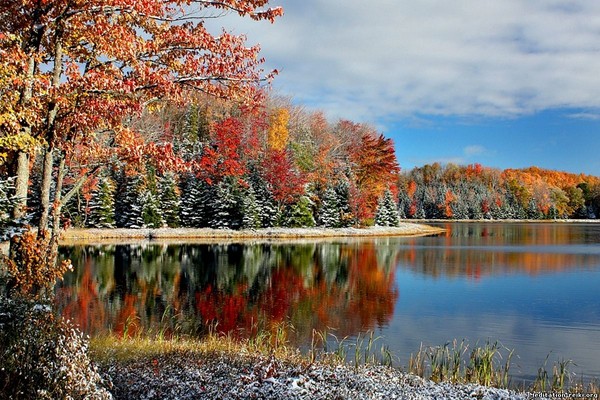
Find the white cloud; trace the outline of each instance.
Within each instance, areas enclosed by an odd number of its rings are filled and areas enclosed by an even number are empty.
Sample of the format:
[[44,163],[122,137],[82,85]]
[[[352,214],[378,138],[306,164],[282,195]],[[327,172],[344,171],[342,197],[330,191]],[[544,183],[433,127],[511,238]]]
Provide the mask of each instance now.
[[475,156],[485,154],[486,150],[483,146],[479,145],[469,145],[464,148],[463,151],[466,156]]
[[273,25],[233,19],[236,33],[247,32],[250,43],[261,42],[268,68],[279,68],[282,74],[275,80],[275,87],[303,102],[325,109],[332,115],[361,120],[422,115],[469,116],[517,116],[553,108],[600,109],[600,78],[600,2],[585,0],[504,0],[500,1],[460,0],[449,2],[437,0],[374,0],[368,3],[356,0],[274,0],[273,5],[283,5],[287,14]]

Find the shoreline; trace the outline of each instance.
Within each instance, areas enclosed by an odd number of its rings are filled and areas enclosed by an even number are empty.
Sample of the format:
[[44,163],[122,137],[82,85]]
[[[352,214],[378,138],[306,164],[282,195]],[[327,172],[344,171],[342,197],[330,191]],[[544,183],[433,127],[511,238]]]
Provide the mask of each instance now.
[[[133,359],[104,361],[99,364],[101,375],[111,383],[111,391],[116,398],[179,399],[229,399],[252,398],[275,399],[383,399],[388,398],[432,400],[442,398],[450,400],[478,399],[511,400],[524,400],[532,398],[547,399],[555,397],[550,391],[546,393],[486,386],[477,383],[435,382],[404,371],[397,367],[369,364],[353,366],[346,363],[292,359],[275,354],[263,354],[242,349],[238,353],[227,350],[199,351],[182,350],[142,355]],[[598,398],[593,395],[585,398]]]
[[423,236],[444,233],[445,229],[417,223],[402,222],[398,227],[339,228],[266,228],[251,230],[240,230],[201,228],[168,228],[146,229],[118,228],[73,228],[62,232],[60,244],[68,244],[74,242],[123,239],[154,241],[159,240],[190,240],[199,241],[265,239],[304,239],[337,238],[386,237],[400,237]]

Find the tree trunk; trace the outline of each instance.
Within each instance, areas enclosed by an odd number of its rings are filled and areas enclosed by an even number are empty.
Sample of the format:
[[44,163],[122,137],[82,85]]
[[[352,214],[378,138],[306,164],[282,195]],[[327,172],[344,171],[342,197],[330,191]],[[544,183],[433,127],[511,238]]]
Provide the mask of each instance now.
[[40,207],[41,207],[40,219],[38,225],[38,235],[43,231],[48,229],[48,225],[50,209],[50,196],[52,179],[53,165],[53,149],[49,147],[45,149],[43,163],[41,189]]
[[58,236],[60,231],[60,222],[63,203],[62,198],[62,190],[65,173],[65,159],[64,154],[61,153],[59,156],[60,157],[57,175],[56,187],[53,207],[52,210],[53,234],[58,240]]
[[13,210],[13,218],[17,220],[22,218],[26,215],[29,175],[29,154],[25,152],[21,151],[18,153],[17,166],[15,188],[15,196],[18,200],[18,201]]
[[[53,157],[56,135],[56,127],[55,123],[58,110],[58,102],[54,99],[49,103],[46,121],[46,139],[49,145],[45,150],[43,163],[43,167],[41,189],[41,215],[38,227],[38,234],[44,230],[48,229],[48,223],[50,211],[50,195],[52,179],[53,165]],[[57,28],[55,41],[54,56],[53,76],[51,84],[52,87],[58,87],[60,83],[60,79],[62,72],[63,51],[61,41],[62,30]]]
[[[18,219],[23,218],[26,214],[29,179],[29,154],[23,151],[19,151],[17,161],[17,166],[15,188],[15,196],[19,199],[12,213],[14,219]],[[27,107],[32,98],[33,92],[33,84],[36,65],[35,58],[29,55],[27,66],[27,75],[26,84],[20,96],[19,102],[21,107]],[[21,130],[26,135],[31,135],[31,128],[28,124],[24,124]]]

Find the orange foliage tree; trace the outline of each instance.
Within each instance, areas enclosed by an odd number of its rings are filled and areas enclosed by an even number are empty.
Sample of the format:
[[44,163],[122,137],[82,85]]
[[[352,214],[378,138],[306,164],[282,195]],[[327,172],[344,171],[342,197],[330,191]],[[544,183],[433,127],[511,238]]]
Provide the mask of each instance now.
[[[128,156],[144,151],[144,146],[132,145],[129,139],[136,139],[127,123],[127,117],[158,105],[161,99],[181,100],[186,91],[193,90],[216,96],[248,102],[256,99],[259,83],[273,76],[274,72],[265,74],[260,68],[259,46],[246,46],[245,36],[222,32],[215,36],[204,25],[203,16],[209,15],[211,10],[232,12],[258,20],[272,21],[284,12],[280,7],[266,8],[268,0],[203,1],[199,0],[85,0],[64,1],[60,0],[0,0],[0,34],[2,90],[0,104],[8,104],[13,118],[0,120],[0,144],[17,135],[21,138],[32,138],[43,147],[39,232],[47,231],[51,212],[54,221],[52,238],[56,241],[61,207],[70,195],[61,196],[67,160],[90,151],[102,151],[119,143],[129,148]],[[33,146],[21,145],[11,153],[0,149],[0,153],[9,154],[10,170],[18,171],[17,191],[23,198],[15,214],[16,218],[23,215],[28,182],[29,164],[28,156]],[[82,170],[82,181],[102,167],[102,161]],[[165,155],[160,146],[151,146],[157,155]],[[51,186],[56,194],[51,202]]]
[[353,150],[350,155],[350,159],[352,163],[358,189],[364,198],[364,202],[358,205],[358,210],[355,210],[355,215],[361,219],[372,218],[377,205],[377,201],[383,194],[386,188],[390,188],[394,194],[397,191],[396,184],[400,170],[396,157],[393,142],[392,140],[381,135],[369,134],[365,134],[361,137],[360,146]]

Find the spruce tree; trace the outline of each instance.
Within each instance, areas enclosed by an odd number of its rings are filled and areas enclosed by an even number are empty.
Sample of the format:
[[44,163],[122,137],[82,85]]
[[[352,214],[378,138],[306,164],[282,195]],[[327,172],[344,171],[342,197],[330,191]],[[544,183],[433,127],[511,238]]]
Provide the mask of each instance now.
[[259,212],[259,208],[257,203],[255,194],[251,185],[247,190],[243,199],[243,206],[242,229],[255,229],[261,227],[261,220]]
[[375,221],[376,226],[399,226],[399,216],[398,212],[397,205],[390,190],[386,190],[384,194],[380,199],[376,210]]
[[102,228],[115,228],[115,185],[110,177],[102,176],[99,180],[96,190],[92,191],[92,196],[89,202],[88,209],[89,209],[88,216],[86,223],[87,227]]
[[176,177],[174,173],[167,173],[158,180],[158,189],[160,201],[160,211],[166,225],[173,228],[179,227],[180,223],[179,217],[180,207],[180,198],[177,186]]
[[328,227],[338,227],[340,223],[340,209],[338,201],[338,196],[333,188],[328,188],[323,195],[321,207],[319,213],[319,221],[321,226]]
[[205,198],[208,185],[192,174],[186,174],[181,181],[181,196],[179,208],[179,216],[181,225],[187,227],[205,227],[207,224],[207,213],[206,206],[210,200]]
[[143,227],[150,228],[158,228],[163,227],[164,223],[160,207],[160,203],[158,191],[158,187],[156,173],[155,169],[150,166],[147,170],[145,182],[141,188],[140,199],[143,224]]
[[350,183],[345,179],[337,182],[334,188],[337,198],[340,214],[338,226],[341,227],[347,227],[351,226],[355,223],[355,219],[351,209],[350,202]]
[[279,209],[273,196],[270,188],[267,182],[260,174],[256,166],[249,166],[250,172],[248,176],[248,183],[252,186],[255,196],[262,227],[270,227],[275,226],[280,215]]
[[164,224],[160,207],[160,203],[158,198],[156,194],[148,188],[142,192],[141,199],[141,215],[143,223],[142,227],[149,228],[161,228]]
[[237,185],[233,179],[226,179],[211,187],[211,194],[210,199],[211,213],[209,223],[209,227],[217,229],[238,229],[241,225],[242,214],[241,209],[241,199],[237,191]]
[[24,231],[24,226],[27,222],[26,218],[20,220],[16,220],[12,217],[11,213],[17,204],[19,199],[10,194],[14,192],[14,179],[8,178],[10,179],[0,179],[0,240],[7,240],[16,235]]
[[145,225],[142,216],[142,203],[141,199],[143,192],[143,176],[138,175],[132,176],[127,176],[123,175],[120,180],[118,187],[117,195],[115,199],[115,218],[117,227],[128,228],[141,228]]
[[290,207],[286,220],[285,225],[289,227],[315,227],[315,222],[312,210],[312,203],[310,199],[306,196],[301,196],[299,200],[295,204]]

